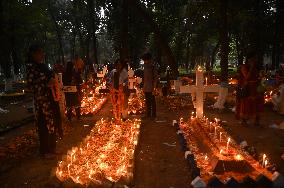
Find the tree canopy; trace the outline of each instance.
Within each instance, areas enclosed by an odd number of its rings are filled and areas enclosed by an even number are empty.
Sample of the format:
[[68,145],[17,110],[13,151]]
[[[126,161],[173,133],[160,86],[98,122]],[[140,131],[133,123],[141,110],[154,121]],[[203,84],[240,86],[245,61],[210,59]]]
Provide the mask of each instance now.
[[144,52],[149,51],[154,55],[154,59],[160,66],[163,72],[169,65],[177,77],[178,66],[186,69],[194,67],[201,57],[206,68],[210,69],[219,61],[221,66],[221,77],[224,82],[227,78],[229,64],[241,64],[247,52],[255,49],[261,57],[270,57],[273,69],[283,62],[284,24],[284,2],[280,0],[237,0],[176,0],[80,0],[1,0],[0,5],[0,61],[1,73],[9,79],[12,70],[16,74],[24,70],[27,49],[31,43],[40,43],[44,48],[46,55],[45,62],[51,65],[57,62],[63,63],[72,59],[77,53],[88,63],[102,64],[113,61],[117,58],[130,58],[136,68],[139,64],[140,58]]

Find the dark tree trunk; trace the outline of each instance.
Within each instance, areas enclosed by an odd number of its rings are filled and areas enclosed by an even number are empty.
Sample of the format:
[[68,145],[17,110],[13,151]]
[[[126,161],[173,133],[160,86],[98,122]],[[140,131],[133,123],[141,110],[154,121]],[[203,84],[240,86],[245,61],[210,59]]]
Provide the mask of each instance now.
[[227,82],[228,78],[228,63],[229,45],[228,33],[227,18],[227,9],[228,1],[226,0],[221,0],[220,9],[220,43],[221,45],[220,50],[221,62],[220,60],[221,70],[221,77],[220,81],[225,82]]
[[92,39],[93,51],[93,59],[95,64],[98,64],[98,53],[97,48],[98,50],[97,44],[96,27],[95,20],[96,22],[95,7],[94,0],[88,0],[89,14],[89,22],[90,20],[89,27],[90,28],[89,35],[90,35]]
[[74,24],[76,33],[76,37],[78,34],[79,39],[80,47],[78,52],[77,53],[75,48],[75,53],[81,56],[84,56],[86,54],[85,51],[85,45],[84,41],[80,28],[80,22],[78,16],[79,9],[78,7],[78,3],[79,1],[78,0],[74,0],[73,3],[73,8]]
[[189,69],[189,65],[190,53],[190,39],[191,33],[189,30],[187,34],[186,50],[186,55],[185,62],[186,70],[188,73]]
[[176,61],[172,52],[167,42],[162,34],[158,24],[154,21],[153,17],[145,10],[145,7],[141,7],[144,5],[141,5],[140,1],[136,0],[128,0],[129,3],[137,12],[144,20],[144,21],[152,27],[153,31],[159,42],[167,59],[168,63],[170,66],[173,73],[173,76],[176,77],[178,76],[178,67]]
[[59,52],[60,62],[64,64],[65,60],[64,61],[64,56],[63,41],[62,34],[59,26],[54,15],[53,10],[51,6],[51,0],[49,0],[48,9],[49,7],[49,13],[54,24],[56,32],[58,44],[59,46]]
[[280,55],[281,55],[280,48],[281,41],[283,46],[283,41],[284,37],[283,36],[283,32],[281,37],[280,29],[280,25],[284,24],[282,22],[281,24],[281,19],[283,20],[284,13],[283,12],[284,8],[284,4],[283,0],[277,0],[276,3],[276,9],[277,11],[275,16],[274,31],[273,43],[272,52],[272,67],[276,69],[279,67]]
[[235,44],[236,42],[237,57],[238,65],[239,67],[242,63],[243,65],[244,53],[243,55],[242,41],[240,37],[240,35],[238,32],[236,35],[236,39]]
[[74,29],[72,29],[72,33],[71,48],[71,59],[74,59],[75,55],[76,43],[76,30]]
[[128,19],[129,11],[128,0],[122,0],[122,7],[123,7],[121,11],[121,19],[120,38],[120,50],[119,48],[120,54],[120,59],[124,59],[128,58],[129,54],[128,49]]
[[254,27],[255,42],[255,49],[254,49],[257,53],[260,61],[259,62],[258,67],[262,67],[263,62],[264,48],[263,36],[262,36],[264,29],[263,30],[263,25],[262,20],[263,20],[262,16],[263,16],[262,10],[263,4],[262,5],[263,1],[261,0],[257,0],[256,3],[256,16],[255,14],[256,19]]
[[210,62],[211,60],[210,64],[211,62],[210,66],[212,70],[213,69],[216,59],[216,57],[218,50],[220,46],[220,41],[219,39],[216,45],[213,50],[211,57],[211,58]]

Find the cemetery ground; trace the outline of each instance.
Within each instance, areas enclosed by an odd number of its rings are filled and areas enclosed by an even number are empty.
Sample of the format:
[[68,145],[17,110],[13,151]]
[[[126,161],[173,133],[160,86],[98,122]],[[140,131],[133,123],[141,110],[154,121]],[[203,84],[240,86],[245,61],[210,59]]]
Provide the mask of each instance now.
[[[193,109],[192,106],[186,109],[182,108],[174,110],[170,110],[161,100],[157,100],[158,106],[157,112],[158,118],[157,122],[150,120],[142,120],[140,138],[135,158],[134,182],[128,187],[139,188],[185,188],[190,187],[191,177],[190,170],[184,158],[184,155],[179,144],[175,128],[172,125],[172,120],[182,117],[187,118]],[[52,172],[61,158],[59,154],[56,159],[41,159],[38,154],[37,149],[37,136],[34,130],[33,121],[20,127],[0,135],[0,177],[1,187],[68,187],[68,184],[61,184],[54,180],[52,176]],[[233,113],[227,109],[222,111],[205,108],[205,113],[208,118],[219,118],[228,126],[232,129],[232,137],[236,138],[241,136],[250,146],[254,146],[259,153],[265,153],[268,157],[277,166],[279,173],[284,174],[284,160],[280,158],[284,151],[284,129],[269,128],[273,124],[278,124],[284,121],[284,116],[279,115],[272,111],[272,107],[267,104],[261,121],[262,127],[255,127],[252,125],[245,127],[241,126],[235,118]],[[111,104],[109,100],[97,115],[82,117],[80,121],[75,119],[70,123],[64,122],[65,132],[63,139],[58,141],[58,150],[64,155],[71,148],[77,145],[90,132],[96,121],[102,117],[106,118],[111,116]],[[15,115],[11,115],[10,118],[20,116],[21,112],[11,111]],[[28,137],[26,140],[20,137],[24,135]],[[17,146],[19,141],[21,144],[19,149]],[[141,116],[132,116],[136,118]]]

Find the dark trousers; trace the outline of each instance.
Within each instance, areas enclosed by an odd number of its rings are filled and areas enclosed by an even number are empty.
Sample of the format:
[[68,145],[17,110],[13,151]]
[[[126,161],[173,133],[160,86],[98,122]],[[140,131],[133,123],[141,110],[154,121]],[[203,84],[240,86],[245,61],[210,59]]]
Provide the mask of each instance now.
[[[67,111],[67,117],[70,122],[72,118],[73,108],[71,107],[69,107]],[[76,107],[75,110],[77,118],[78,119],[80,119],[80,114],[81,112],[80,107]]]
[[39,140],[40,146],[39,148],[40,154],[54,153],[55,152],[56,144],[56,134],[54,133],[49,133],[44,115],[43,115],[42,111],[40,111],[38,117],[36,124],[37,124],[38,130]]
[[55,101],[52,101],[52,106],[54,118],[55,130],[58,135],[62,138],[63,137],[63,133],[62,122],[61,115],[60,111],[59,102]]
[[149,117],[156,117],[156,105],[155,96],[151,93],[153,92],[145,92],[146,106],[146,115]]

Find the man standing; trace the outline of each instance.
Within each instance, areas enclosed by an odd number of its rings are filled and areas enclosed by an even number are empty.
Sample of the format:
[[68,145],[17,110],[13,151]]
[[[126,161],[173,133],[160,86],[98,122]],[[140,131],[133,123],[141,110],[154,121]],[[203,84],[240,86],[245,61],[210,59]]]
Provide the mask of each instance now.
[[153,64],[152,57],[153,56],[149,53],[145,53],[142,57],[142,59],[144,62],[144,84],[143,89],[145,94],[146,104],[146,118],[150,118],[155,119],[156,117],[156,104],[155,97],[153,94],[154,89],[156,88],[157,80],[157,73]]

